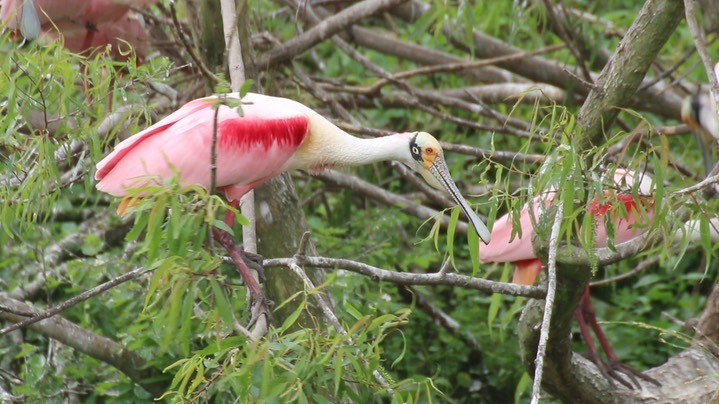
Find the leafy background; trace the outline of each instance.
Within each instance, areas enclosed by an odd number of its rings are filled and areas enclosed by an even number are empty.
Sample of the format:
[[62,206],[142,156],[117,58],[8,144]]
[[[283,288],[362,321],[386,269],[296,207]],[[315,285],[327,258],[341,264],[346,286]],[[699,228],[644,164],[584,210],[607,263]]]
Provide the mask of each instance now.
[[[328,271],[320,288],[274,303],[278,314],[266,339],[249,344],[234,324],[247,322],[244,289],[219,250],[208,247],[208,226],[222,215],[223,202],[201,190],[187,195],[172,183],[138,205],[133,217],[121,218],[113,213],[118,201],[95,191],[94,166],[120,139],[138,131],[188,100],[213,91],[175,35],[167,3],[145,9],[153,40],[153,52],[144,65],[113,61],[101,53],[87,57],[69,53],[59,43],[18,45],[6,32],[0,39],[0,293],[45,309],[138,267],[149,272],[62,311],[62,317],[84,329],[117,342],[144,361],[143,381],[163,385],[163,400],[358,402],[510,402],[527,400],[531,381],[519,358],[515,328],[526,299],[448,286],[400,286],[340,270]],[[466,145],[494,153],[493,159],[447,151],[451,172],[477,211],[493,220],[505,211],[517,210],[533,195],[571,170],[573,179],[583,170],[581,150],[570,147],[556,166],[499,154],[553,156],[562,145],[573,146],[574,120],[584,96],[568,82],[558,97],[550,96],[548,84],[535,84],[546,92],[534,101],[529,91],[507,101],[502,95],[463,98],[469,105],[482,105],[527,125],[506,125],[506,120],[412,94],[400,85],[387,85],[379,93],[359,94],[356,89],[374,84],[379,76],[327,40],[296,56],[292,65],[257,66],[253,90],[298,99],[338,122],[355,125],[355,132],[425,130],[448,143]],[[318,255],[348,259],[395,271],[436,272],[451,254],[454,272],[507,282],[513,269],[508,265],[479,265],[470,253],[477,240],[439,228],[434,219],[406,214],[402,206],[389,206],[370,195],[303,173],[293,173],[299,204],[287,209],[302,209]],[[595,280],[626,272],[645,262],[648,268],[634,277],[592,290],[596,310],[621,360],[639,370],[659,365],[687,346],[689,330],[677,323],[700,316],[717,274],[714,243],[704,238],[702,248],[661,243],[636,257],[596,271]],[[153,395],[112,366],[37,330],[25,329],[0,336],[0,391],[18,401],[124,402],[150,400]],[[472,32],[481,32],[526,51],[565,43],[551,23],[545,2],[415,2],[427,8],[421,17],[409,21],[400,14],[385,13],[363,20],[359,25],[405,44],[443,52],[465,61],[478,60]],[[647,107],[621,113],[623,126],[612,127],[608,142],[590,151],[596,163],[649,169],[657,181],[671,190],[694,184],[703,172],[700,151],[686,127],[678,124],[678,110],[664,109],[659,100],[646,99]],[[612,52],[644,3],[619,1],[575,2],[556,5],[589,13],[600,20],[566,18],[565,29],[573,33],[589,70],[600,71],[606,51]],[[272,47],[302,34],[308,27],[291,2],[261,0],[245,3],[249,11],[243,26],[250,32],[257,61]],[[706,78],[687,28],[682,23],[656,60],[651,74],[673,71],[662,80],[676,96],[690,95]],[[439,210],[451,208],[412,183],[395,165],[381,163],[342,172]],[[682,197],[655,195],[667,210],[651,224],[659,234],[669,234],[682,223],[666,215],[681,207],[689,218],[705,218],[715,211],[715,198],[694,194]],[[414,76],[402,82],[447,98],[442,91],[491,84],[467,69]],[[369,62],[394,74],[423,65],[394,53],[356,46]],[[181,2],[177,13],[191,42],[207,55],[213,50],[202,47],[197,5]],[[312,294],[327,293],[348,335],[339,334],[312,311]],[[542,56],[570,69],[578,65],[578,59],[566,47]],[[320,90],[345,107],[357,121],[347,123],[318,96]],[[372,374],[382,373],[396,394],[391,397]],[[158,85],[176,90],[176,100],[157,93]],[[574,351],[586,351],[575,329]],[[563,193],[577,186],[568,180],[559,182]],[[275,267],[266,269],[277,277],[288,269]],[[338,3],[326,9],[337,12],[350,4]],[[585,200],[591,186],[576,192]],[[297,319],[309,314],[311,327]],[[311,89],[303,85],[301,74],[310,79]],[[581,205],[566,216],[579,217]],[[222,65],[213,70],[224,78]],[[528,82],[517,74],[513,82]]]

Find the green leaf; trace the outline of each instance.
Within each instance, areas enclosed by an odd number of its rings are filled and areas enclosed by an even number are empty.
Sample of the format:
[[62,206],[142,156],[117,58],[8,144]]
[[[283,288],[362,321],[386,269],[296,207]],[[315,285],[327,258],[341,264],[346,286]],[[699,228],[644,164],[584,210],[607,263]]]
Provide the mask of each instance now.
[[[447,249],[452,267],[456,268],[454,257],[454,243],[456,228],[457,224],[459,220],[460,208],[457,206],[452,209],[451,212],[450,219],[447,232]],[[468,224],[468,233],[472,232],[471,228],[472,226]]]
[[213,226],[230,234],[234,237],[234,233],[233,229],[228,226],[223,220],[215,219],[212,223]]
[[469,230],[467,234],[467,243],[471,261],[472,269],[471,275],[476,277],[479,272],[480,263],[479,258],[479,251],[481,248],[485,248],[483,242],[480,246],[480,240],[478,236],[474,230],[469,225]]
[[94,234],[87,234],[83,239],[83,243],[81,247],[81,251],[83,255],[88,256],[94,256],[98,254],[102,250],[104,243],[102,239],[98,236]]
[[209,278],[209,282],[213,293],[215,303],[215,307],[225,325],[232,327],[234,317],[232,308],[229,302],[225,293],[221,288],[219,284],[215,279]]
[[334,395],[336,396],[338,395],[341,384],[344,363],[343,365],[343,361],[344,349],[341,345],[338,349],[334,358],[334,377],[333,381],[334,387]]
[[279,335],[283,333],[295,324],[295,323],[306,307],[306,300],[302,299],[299,303],[294,311],[289,315],[284,320],[282,325],[278,331]]

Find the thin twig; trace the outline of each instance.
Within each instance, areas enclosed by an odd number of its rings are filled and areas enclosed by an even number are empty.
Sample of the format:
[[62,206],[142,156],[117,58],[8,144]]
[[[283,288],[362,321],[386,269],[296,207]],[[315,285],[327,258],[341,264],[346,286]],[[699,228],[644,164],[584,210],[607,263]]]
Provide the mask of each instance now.
[[657,263],[660,257],[658,255],[649,258],[641,262],[633,269],[627,272],[618,275],[603,279],[595,281],[589,283],[589,287],[591,288],[608,285],[617,282],[630,278],[634,276],[649,267]]
[[210,169],[211,173],[210,184],[210,189],[209,191],[211,195],[214,195],[216,190],[217,168],[217,149],[218,127],[218,121],[219,111],[222,106],[222,99],[220,102],[214,105],[215,109],[213,119],[211,149],[211,156]]
[[696,16],[695,7],[695,0],[684,0],[685,12],[687,24],[694,40],[696,50],[705,68],[709,80],[711,93],[716,105],[719,105],[719,83],[714,70],[714,65],[708,52],[706,39],[703,30],[699,27]]
[[[569,35],[564,28],[555,11],[555,7],[547,0],[543,0],[548,18],[558,36],[564,41],[571,54],[575,57],[577,64],[581,70],[585,81],[592,83],[592,78],[591,73],[586,65],[586,60],[583,53],[578,47],[577,43],[574,42],[578,40],[578,37]],[[562,12],[565,13],[565,19],[566,17],[566,13],[562,7]]]
[[0,336],[4,335],[14,330],[20,329],[37,322],[46,319],[94,296],[125,282],[136,278],[149,271],[144,268],[137,268],[131,271],[102,284],[88,290],[72,298],[67,300],[60,304],[35,315],[25,320],[8,326],[0,330]]
[[557,281],[556,277],[557,255],[560,232],[563,215],[563,204],[561,201],[557,206],[552,227],[549,243],[549,249],[547,267],[548,280],[543,319],[541,326],[540,337],[535,362],[535,370],[531,403],[535,404],[539,403],[545,356],[549,335],[551,319],[553,312],[554,301],[556,290]]
[[170,0],[169,3],[174,28],[177,36],[180,40],[193,61],[207,79],[214,83],[218,83],[219,81],[218,77],[212,72],[208,68],[196,53],[194,47],[191,46],[184,34],[182,26],[177,17],[176,9],[174,0]]
[[719,182],[719,173],[714,175],[710,176],[696,184],[673,192],[676,195],[681,195],[698,191],[708,186]]
[[[354,342],[347,332],[341,324],[331,308],[330,304],[328,304],[320,293],[311,293],[320,307],[325,317],[337,332],[346,337],[348,344],[352,345]],[[305,286],[305,291],[314,290],[316,287],[300,266],[295,262],[291,262],[289,267],[296,275],[302,279]],[[384,377],[378,370],[374,369],[372,372],[373,376],[382,387],[387,391],[390,396],[394,396],[394,392]],[[367,360],[362,356],[359,357],[360,361],[367,365]]]

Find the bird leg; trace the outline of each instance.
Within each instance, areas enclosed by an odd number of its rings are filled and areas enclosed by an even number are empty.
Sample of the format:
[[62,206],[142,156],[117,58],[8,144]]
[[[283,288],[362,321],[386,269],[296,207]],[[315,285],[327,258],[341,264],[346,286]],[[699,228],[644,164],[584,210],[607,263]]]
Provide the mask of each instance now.
[[[248,267],[257,271],[260,283],[264,283],[266,279],[263,266],[262,265],[263,258],[261,255],[246,251],[240,250],[243,256],[243,260]],[[235,222],[235,213],[229,209],[225,212],[224,223],[230,228],[232,228]],[[235,209],[239,209],[239,200],[235,200],[229,201],[229,205]]]
[[[235,222],[235,215],[233,211],[229,209],[227,211],[226,209],[224,221],[226,225],[230,228],[232,228]],[[233,200],[228,202],[228,203],[231,207],[239,210],[239,205],[240,201],[237,199]]]
[[[252,326],[263,314],[269,320],[270,315],[269,302],[265,296],[258,282],[256,281],[246,263],[246,253],[235,245],[232,235],[223,230],[213,227],[211,230],[214,239],[225,248],[249,291],[250,303],[249,302],[250,312],[250,317],[249,326]],[[254,263],[253,268],[256,264],[255,261],[249,261]]]
[[82,48],[83,50],[87,50],[91,48],[92,42],[97,31],[97,27],[94,23],[90,22],[86,22],[85,26],[86,32],[85,39],[84,37]]
[[[635,387],[642,388],[637,377],[657,385],[661,385],[657,380],[634,369],[620,362],[603,331],[597,321],[595,313],[590,298],[589,287],[586,287],[580,300],[580,304],[575,313],[582,337],[588,349],[590,358],[596,365],[605,378],[614,386],[613,379],[618,381],[630,389]],[[609,363],[605,363],[600,357],[590,334],[587,325],[591,328],[605,353]],[[625,379],[625,375],[629,380]]]

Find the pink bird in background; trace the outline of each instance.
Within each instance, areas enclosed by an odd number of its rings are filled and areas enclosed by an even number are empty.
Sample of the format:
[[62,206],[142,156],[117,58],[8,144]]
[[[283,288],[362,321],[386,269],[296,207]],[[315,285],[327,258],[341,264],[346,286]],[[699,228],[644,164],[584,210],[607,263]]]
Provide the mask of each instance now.
[[[348,134],[308,107],[288,99],[250,93],[241,98],[241,115],[237,108],[219,104],[223,97],[236,103],[240,95],[234,93],[193,100],[157,123],[118,144],[110,154],[97,164],[97,188],[101,191],[124,198],[118,209],[121,215],[138,195],[143,195],[142,186],[160,185],[174,176],[183,185],[195,184],[210,190],[213,183],[211,165],[214,139],[216,158],[215,186],[235,205],[242,195],[263,182],[289,169],[319,170],[338,165],[352,166],[387,160],[396,160],[404,163],[422,175],[430,185],[447,191],[464,212],[484,243],[490,242],[488,229],[464,199],[450,176],[440,143],[427,132],[402,133],[378,138],[362,139]],[[242,251],[238,251],[229,233],[212,228],[213,237],[227,249],[250,292],[252,301],[264,301],[262,290],[249,271]],[[234,216],[226,215],[227,224],[232,227]]]
[[[556,192],[553,188],[536,197],[520,211],[519,221],[521,232],[512,237],[513,231],[512,221],[510,214],[506,214],[495,221],[491,234],[493,239],[486,247],[480,248],[479,257],[481,263],[492,263],[513,262],[516,266],[512,282],[527,285],[532,285],[541,271],[543,264],[537,257],[532,246],[533,231],[532,222],[537,222],[543,209],[549,206],[554,199]],[[614,243],[620,243],[630,240],[642,233],[644,229],[635,225],[638,212],[631,191],[633,184],[639,179],[638,194],[646,196],[650,195],[652,180],[647,174],[642,174],[640,178],[635,178],[634,174],[623,169],[616,169],[614,176],[614,182],[618,189],[626,191],[606,190],[603,204],[596,200],[589,204],[589,213],[596,216],[596,224],[595,237],[596,247],[606,247],[608,243],[607,231],[602,217],[609,211],[612,216],[611,220],[614,224],[615,238]],[[621,217],[621,212],[613,207],[613,203],[623,203],[627,216]],[[647,211],[648,219],[651,220],[651,211]]]
[[147,31],[141,18],[137,13],[131,12],[125,14],[119,19],[110,24],[100,25],[89,38],[86,32],[81,32],[74,35],[64,35],[64,46],[73,53],[81,53],[87,50],[101,50],[110,45],[109,54],[114,60],[125,61],[134,53],[138,64],[142,64],[146,59],[149,48],[149,40]]
[[[601,201],[596,199],[589,204],[587,212],[595,217],[595,247],[608,247],[609,241],[604,218],[608,213],[614,229],[614,244],[626,242],[646,232],[646,227],[640,225],[651,222],[653,215],[650,202],[640,207],[632,194],[632,189],[636,185],[639,198],[647,197],[651,194],[652,180],[649,175],[629,172],[623,169],[616,169],[613,180],[615,187],[604,191],[604,197]],[[534,233],[532,223],[537,223],[543,210],[550,205],[556,194],[556,190],[550,189],[534,199],[519,212],[519,224],[521,231],[513,235],[513,227],[510,215],[506,214],[495,221],[491,234],[491,242],[479,250],[480,263],[493,263],[513,262],[515,266],[512,282],[532,286],[544,266],[535,253],[532,244]],[[583,338],[595,362],[605,376],[609,374],[629,387],[627,382],[617,375],[614,368],[646,378],[647,377],[621,364],[596,320],[590,300],[588,285],[582,296],[576,315]],[[586,324],[591,326],[610,363],[610,369],[604,369]]]
[[64,1],[56,0],[0,0],[0,19],[5,28],[15,32],[19,31],[26,40],[38,39],[45,42],[63,39],[66,47],[73,52],[80,53],[110,45],[112,56],[124,60],[128,59],[130,45],[135,50],[139,61],[146,59],[148,44],[148,35],[140,16],[132,11],[130,7],[141,7],[155,2],[156,0],[71,0]]

